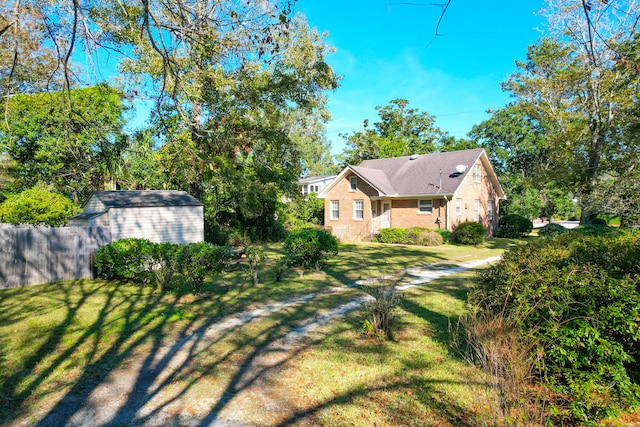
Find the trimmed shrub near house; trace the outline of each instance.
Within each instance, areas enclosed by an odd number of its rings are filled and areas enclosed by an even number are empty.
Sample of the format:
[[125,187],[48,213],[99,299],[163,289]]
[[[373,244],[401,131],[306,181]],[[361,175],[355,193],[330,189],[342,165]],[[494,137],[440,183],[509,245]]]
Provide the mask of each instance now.
[[338,241],[335,236],[324,230],[316,228],[301,228],[290,233],[285,240],[283,248],[289,264],[293,266],[299,266],[305,268],[314,268],[319,271],[327,260],[338,253]]
[[595,425],[598,420],[640,403],[640,268],[640,234],[589,236],[572,230],[553,238],[536,240],[506,252],[500,262],[481,273],[476,289],[471,292],[469,299],[473,312],[483,316],[501,316],[507,319],[518,319],[513,325],[522,340],[538,342],[538,347],[531,350],[543,358],[539,366],[538,381],[552,391],[554,412],[558,419],[548,420],[559,425]]
[[379,234],[376,240],[381,243],[401,244],[412,245],[435,246],[441,245],[444,242],[442,236],[435,232],[423,227],[413,227],[409,228],[385,228],[379,230]]
[[546,238],[554,237],[560,234],[562,234],[568,231],[566,228],[559,224],[553,223],[549,223],[538,230],[538,235],[541,237],[548,237]]
[[454,232],[454,242],[465,245],[476,245],[481,244],[484,240],[486,233],[486,228],[479,223],[475,222],[463,222],[458,225]]
[[499,226],[495,233],[495,237],[512,238],[520,238],[525,236],[532,231],[533,227],[532,221],[525,217],[517,214],[509,214],[504,216],[500,217]]

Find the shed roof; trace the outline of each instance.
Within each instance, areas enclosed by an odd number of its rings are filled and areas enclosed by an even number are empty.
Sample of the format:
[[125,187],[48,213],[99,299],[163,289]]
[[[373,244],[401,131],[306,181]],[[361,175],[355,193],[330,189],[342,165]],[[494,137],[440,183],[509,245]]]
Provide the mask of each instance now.
[[202,203],[197,199],[184,191],[162,190],[113,190],[111,191],[99,191],[94,193],[92,197],[96,197],[108,208],[147,207],[193,206],[202,206]]

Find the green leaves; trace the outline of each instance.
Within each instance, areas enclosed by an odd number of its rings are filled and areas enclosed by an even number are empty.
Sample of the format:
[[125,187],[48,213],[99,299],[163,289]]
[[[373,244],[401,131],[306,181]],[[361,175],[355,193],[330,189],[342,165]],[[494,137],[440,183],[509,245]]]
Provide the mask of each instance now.
[[518,319],[519,334],[523,337],[533,336],[544,349],[544,365],[540,366],[544,373],[538,378],[557,393],[556,406],[570,409],[563,415],[576,420],[593,422],[628,405],[638,404],[640,396],[640,373],[637,362],[640,358],[640,268],[637,261],[640,244],[640,234],[612,233],[591,235],[589,230],[587,235],[579,229],[517,247],[506,253],[502,261],[480,274],[478,286],[469,296],[469,300],[476,309],[484,313]]
[[64,196],[51,190],[52,188],[34,187],[18,194],[8,197],[0,206],[0,222],[16,224],[23,224],[46,225],[54,227],[66,225],[70,217],[80,212],[81,208],[73,203],[71,200]]

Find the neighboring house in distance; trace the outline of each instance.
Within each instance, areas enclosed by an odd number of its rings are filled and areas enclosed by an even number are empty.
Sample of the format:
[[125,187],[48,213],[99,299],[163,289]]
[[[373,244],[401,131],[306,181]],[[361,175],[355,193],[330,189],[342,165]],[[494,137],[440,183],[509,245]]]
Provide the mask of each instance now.
[[303,196],[307,196],[309,193],[313,193],[320,194],[336,177],[336,175],[332,175],[328,176],[312,176],[300,179],[297,184],[300,191]]
[[363,240],[376,233],[382,228],[406,228],[415,226],[453,231],[459,223],[469,221],[481,222],[487,229],[490,236],[498,225],[499,201],[506,196],[483,148],[467,150],[364,161],[360,166],[348,166],[318,195],[325,200],[325,226],[329,226],[335,236],[344,240]]
[[203,207],[202,203],[188,193],[181,191],[123,190],[94,192],[84,205],[81,213],[70,218],[68,226],[106,226],[110,228],[112,241],[130,237],[147,239],[153,242],[169,242],[181,244],[204,241],[204,228]]

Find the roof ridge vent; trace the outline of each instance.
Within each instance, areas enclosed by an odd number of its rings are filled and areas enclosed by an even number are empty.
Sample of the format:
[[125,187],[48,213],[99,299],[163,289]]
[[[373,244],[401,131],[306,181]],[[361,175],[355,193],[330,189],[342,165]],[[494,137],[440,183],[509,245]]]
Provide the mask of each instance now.
[[419,154],[412,154],[409,158],[409,160],[414,160],[418,158],[419,156]]

